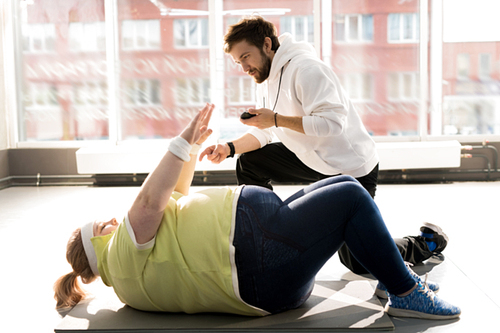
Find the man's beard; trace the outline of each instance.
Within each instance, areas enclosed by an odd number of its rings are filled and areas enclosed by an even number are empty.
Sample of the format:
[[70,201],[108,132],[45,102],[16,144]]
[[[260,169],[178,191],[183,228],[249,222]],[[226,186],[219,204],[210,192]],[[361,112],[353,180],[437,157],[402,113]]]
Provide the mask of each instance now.
[[263,61],[262,60],[262,65],[261,67],[256,69],[257,70],[257,74],[253,77],[254,81],[259,84],[265,81],[269,76],[270,71],[271,67],[271,59],[262,51],[261,50],[261,54]]

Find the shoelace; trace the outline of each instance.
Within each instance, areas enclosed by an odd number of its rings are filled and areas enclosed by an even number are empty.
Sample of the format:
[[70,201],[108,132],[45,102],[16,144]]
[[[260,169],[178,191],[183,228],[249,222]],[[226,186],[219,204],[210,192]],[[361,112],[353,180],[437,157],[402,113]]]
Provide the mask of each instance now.
[[428,277],[428,273],[427,271],[425,275],[425,279],[423,282],[421,278],[410,268],[414,265],[413,264],[409,262],[405,262],[406,267],[407,267],[410,272],[410,274],[414,275],[418,280],[420,286],[421,284],[422,288],[419,288],[418,292],[423,293],[428,297],[430,298],[434,306],[434,302],[435,294],[429,287],[427,283]]
[[419,288],[418,291],[419,292],[426,295],[427,297],[431,299],[433,305],[435,305],[434,299],[435,297],[435,293],[429,288],[427,283],[428,273],[426,273],[425,278],[426,279],[422,282],[420,279],[419,285],[423,287],[421,288]]

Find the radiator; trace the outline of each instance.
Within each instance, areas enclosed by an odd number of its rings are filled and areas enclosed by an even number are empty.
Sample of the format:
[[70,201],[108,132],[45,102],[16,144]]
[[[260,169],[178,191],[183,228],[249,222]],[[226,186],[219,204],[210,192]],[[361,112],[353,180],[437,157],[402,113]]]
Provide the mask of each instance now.
[[[166,152],[167,145],[158,145],[138,146],[118,145],[114,146],[81,148],[76,153],[77,168],[79,174],[138,174],[151,172]],[[380,170],[418,169],[437,168],[454,168],[460,166],[461,146],[457,140],[450,141],[414,142],[377,142],[377,149],[380,159]],[[236,159],[227,159],[222,163],[218,165],[207,162],[205,157],[204,162],[198,162],[196,167],[197,171],[234,170]]]

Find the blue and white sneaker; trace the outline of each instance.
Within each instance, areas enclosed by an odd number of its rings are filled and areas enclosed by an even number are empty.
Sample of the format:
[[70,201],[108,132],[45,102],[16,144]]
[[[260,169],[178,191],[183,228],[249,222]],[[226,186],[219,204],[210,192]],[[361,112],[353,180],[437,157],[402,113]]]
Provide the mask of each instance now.
[[[427,281],[428,274],[426,273],[424,282],[422,281],[420,277],[410,268],[413,264],[406,262],[405,263],[410,273],[415,280],[415,282],[419,282],[423,284],[427,285],[428,288],[435,293],[437,293],[438,292],[440,287],[437,283],[432,283],[434,282]],[[375,290],[375,295],[380,298],[385,299],[389,298],[388,297],[388,293],[387,289],[384,284],[383,284],[379,281]]]
[[419,282],[417,286],[409,295],[402,297],[397,296],[389,293],[389,298],[385,308],[385,310],[390,316],[419,318],[426,319],[451,319],[459,317],[461,313],[461,309],[444,301],[437,297],[426,285]]

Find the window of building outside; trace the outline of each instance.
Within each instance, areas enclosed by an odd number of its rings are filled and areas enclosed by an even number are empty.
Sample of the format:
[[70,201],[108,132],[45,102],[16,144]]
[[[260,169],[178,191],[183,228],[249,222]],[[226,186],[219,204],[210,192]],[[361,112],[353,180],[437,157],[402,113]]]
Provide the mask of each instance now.
[[280,25],[281,31],[290,33],[296,41],[305,41],[313,44],[314,38],[314,18],[312,14],[307,16],[285,16],[280,19]]
[[[217,98],[217,139],[223,141],[241,135],[247,128],[238,121],[239,114],[254,105],[256,83],[222,51],[222,36],[228,27],[246,15],[259,14],[275,24],[279,35],[288,32],[297,41],[310,43],[317,47],[319,56],[331,66],[356,107],[368,131],[376,137],[397,136],[402,138],[421,135],[420,117],[429,117],[429,128],[423,130],[431,135],[455,135],[500,134],[500,74],[498,70],[500,59],[500,30],[489,6],[492,0],[462,0],[460,7],[451,0],[442,0],[442,14],[429,15],[428,73],[420,73],[420,1],[378,0],[331,0],[331,11],[318,13],[314,12],[314,5],[330,3],[323,0],[265,0],[258,3],[238,0],[151,1],[147,0],[115,0],[116,10],[110,13],[104,0],[86,2],[20,1],[16,22],[20,32],[15,57],[17,64],[18,143],[102,140],[121,141],[145,139],[167,139],[177,135],[193,114],[205,103]],[[422,99],[420,81],[421,74],[429,78],[428,99]],[[219,38],[208,38],[214,26],[221,26]],[[211,57],[211,50],[220,50],[215,59]],[[214,4],[220,5],[221,10],[214,11]],[[463,24],[463,17],[468,17],[468,24]],[[110,16],[117,21],[109,25]],[[435,9],[431,0],[429,10]],[[441,54],[437,61],[433,54]],[[422,115],[421,108],[429,110]]]
[[55,41],[56,39],[55,24],[51,23],[38,23],[34,24],[23,26],[24,51],[30,53],[50,53],[55,52]]
[[69,47],[72,52],[105,52],[106,41],[105,30],[105,22],[69,22]]
[[208,18],[203,18],[201,19],[180,19],[174,20],[174,27],[175,45],[176,47],[193,48],[204,48],[208,47]]
[[373,78],[371,74],[367,73],[350,73],[346,74],[341,74],[339,77],[342,86],[347,92],[351,100],[356,101],[369,101],[373,99]]
[[161,37],[160,20],[150,20],[123,20],[121,29],[122,37],[122,50],[126,51],[141,50],[148,50],[160,49],[161,45]]
[[390,13],[388,16],[388,38],[389,42],[396,43],[414,42],[418,42],[419,38],[419,14],[415,13]]
[[478,69],[478,75],[479,79],[484,80],[489,80],[491,77],[491,54],[487,53],[481,53],[479,54]]
[[341,15],[337,14],[335,17],[335,38],[337,42],[373,42],[373,14],[351,14]]
[[457,79],[462,80],[468,80],[470,77],[470,55],[468,54],[463,53],[457,55]]
[[419,77],[418,73],[388,73],[388,99],[396,101],[417,101],[419,98]]
[[255,95],[256,85],[254,81],[249,77],[238,76],[229,78],[229,92],[229,105],[246,105],[251,104],[255,102]]

